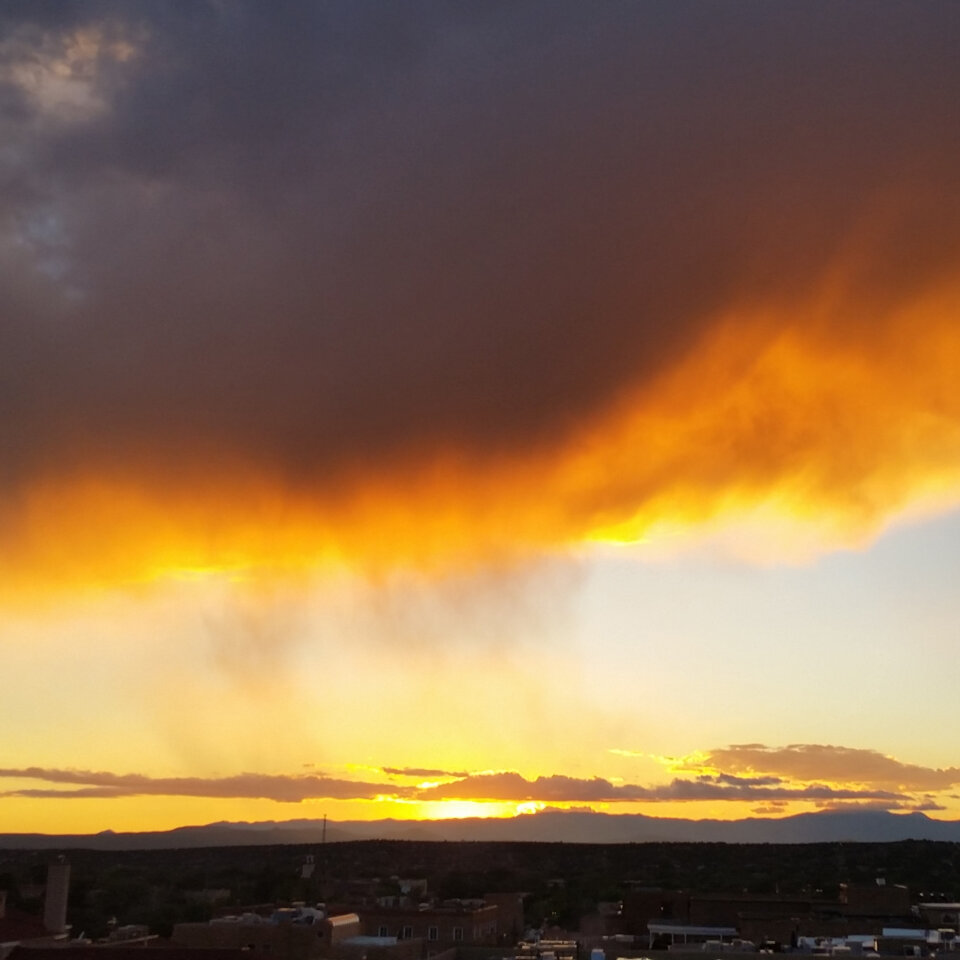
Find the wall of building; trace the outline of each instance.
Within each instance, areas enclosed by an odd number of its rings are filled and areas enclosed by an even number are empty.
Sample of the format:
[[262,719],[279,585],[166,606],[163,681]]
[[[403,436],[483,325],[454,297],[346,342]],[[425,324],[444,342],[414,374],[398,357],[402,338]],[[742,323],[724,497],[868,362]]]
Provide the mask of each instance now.
[[322,925],[312,926],[290,924],[248,923],[185,923],[175,925],[171,940],[177,945],[193,949],[206,949],[211,948],[248,950],[251,954],[264,954],[275,960],[312,960],[324,954],[327,949]]
[[465,910],[438,908],[429,910],[366,908],[361,911],[360,916],[363,935],[371,936],[394,936],[401,940],[423,938],[429,950],[430,944],[449,946],[474,943],[495,945],[498,941],[498,907],[491,904],[486,906]]
[[484,901],[497,907],[497,930],[500,940],[512,944],[520,940],[524,933],[524,894],[519,892],[489,893],[484,895]]
[[851,915],[881,917],[909,916],[911,911],[911,901],[908,888],[904,885],[871,883],[873,884],[848,884],[841,889],[841,900],[844,905],[844,912]]
[[[421,960],[425,956],[433,956],[428,954],[422,941],[418,939],[411,939],[384,946],[372,946],[367,943],[352,943],[348,940],[337,944],[333,950],[335,957],[339,960]],[[450,960],[456,960],[455,951],[449,951],[455,955]],[[446,958],[447,952],[440,956]]]
[[690,923],[690,895],[683,891],[651,889],[632,890],[624,897],[622,915],[622,929],[624,933],[636,936],[647,936],[647,923],[670,921],[685,923]]

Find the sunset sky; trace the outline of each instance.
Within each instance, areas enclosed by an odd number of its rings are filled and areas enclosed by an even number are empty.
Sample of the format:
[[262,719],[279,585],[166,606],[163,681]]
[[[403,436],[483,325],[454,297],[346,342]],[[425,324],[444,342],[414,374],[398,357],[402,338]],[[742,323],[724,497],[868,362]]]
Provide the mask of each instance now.
[[162,829],[210,821],[504,816],[563,807],[693,818],[774,816],[853,805],[960,819],[960,57],[960,5],[955,2],[496,2],[6,0],[0,13],[0,830],[59,832]]

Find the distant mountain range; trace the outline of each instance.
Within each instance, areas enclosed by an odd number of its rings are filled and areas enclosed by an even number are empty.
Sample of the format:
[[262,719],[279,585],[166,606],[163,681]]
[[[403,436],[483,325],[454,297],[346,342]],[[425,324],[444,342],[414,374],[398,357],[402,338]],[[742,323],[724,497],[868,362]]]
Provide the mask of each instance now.
[[[779,819],[753,818],[731,821],[660,818],[636,814],[609,814],[586,811],[546,811],[504,819],[464,819],[429,821],[393,820],[329,822],[326,827],[326,842],[380,839],[396,840],[603,843],[684,842],[764,843],[891,842],[913,839],[960,842],[960,821],[938,821],[918,812],[906,814],[861,810],[809,813]],[[225,846],[321,843],[324,832],[323,820],[301,819],[280,822],[236,823],[221,822],[157,832],[121,833],[110,831],[86,835],[0,834],[0,849],[55,849],[78,848],[109,850],[166,849]]]

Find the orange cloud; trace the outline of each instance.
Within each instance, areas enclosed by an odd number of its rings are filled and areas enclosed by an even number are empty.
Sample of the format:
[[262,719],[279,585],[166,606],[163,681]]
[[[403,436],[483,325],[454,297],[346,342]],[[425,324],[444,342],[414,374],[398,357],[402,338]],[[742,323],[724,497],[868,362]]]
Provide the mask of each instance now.
[[358,472],[333,487],[285,481],[244,460],[208,462],[199,456],[175,474],[133,465],[36,480],[0,508],[6,535],[0,565],[7,590],[37,585],[150,580],[162,576],[195,576],[212,569],[243,576],[343,564],[375,575],[398,563],[429,568],[511,563],[535,553],[597,540],[648,540],[651,547],[726,529],[737,530],[736,551],[757,556],[805,556],[826,548],[861,543],[903,512],[947,508],[960,499],[960,329],[952,322],[960,303],[946,288],[882,317],[856,335],[833,336],[835,321],[854,304],[808,305],[813,323],[771,304],[774,316],[724,317],[686,358],[553,443],[511,457],[483,458],[439,454],[385,464],[375,477]]
[[[946,290],[887,316],[879,315],[855,337],[840,320],[857,304],[806,305],[813,320],[782,305],[769,317],[726,319],[695,353],[639,397],[630,397],[596,434],[584,438],[583,453],[572,469],[579,470],[584,501],[597,523],[614,537],[641,538],[653,531],[733,519],[746,522],[747,532],[762,541],[762,524],[779,524],[788,536],[778,542],[776,528],[767,543],[790,552],[791,538],[800,552],[862,542],[903,510],[954,506],[960,490],[960,392],[956,372],[960,367],[960,336],[952,319],[960,308],[960,296]],[[761,521],[750,531],[751,516]]]
[[771,747],[761,744],[746,744],[711,750],[703,757],[702,766],[729,771],[735,774],[749,773],[782,776],[797,781],[825,781],[835,784],[866,784],[885,789],[904,791],[942,791],[960,782],[960,768],[929,768],[903,762],[874,750],[830,745],[810,744],[794,744],[783,747]]

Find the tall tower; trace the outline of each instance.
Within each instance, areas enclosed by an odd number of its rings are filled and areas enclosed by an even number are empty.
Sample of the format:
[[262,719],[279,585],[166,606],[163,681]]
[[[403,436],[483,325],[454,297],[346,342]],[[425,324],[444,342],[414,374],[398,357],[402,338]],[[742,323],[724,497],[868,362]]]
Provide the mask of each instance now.
[[49,933],[61,934],[66,932],[68,928],[66,921],[70,871],[70,864],[61,856],[57,862],[51,863],[48,867],[43,919],[45,928]]

